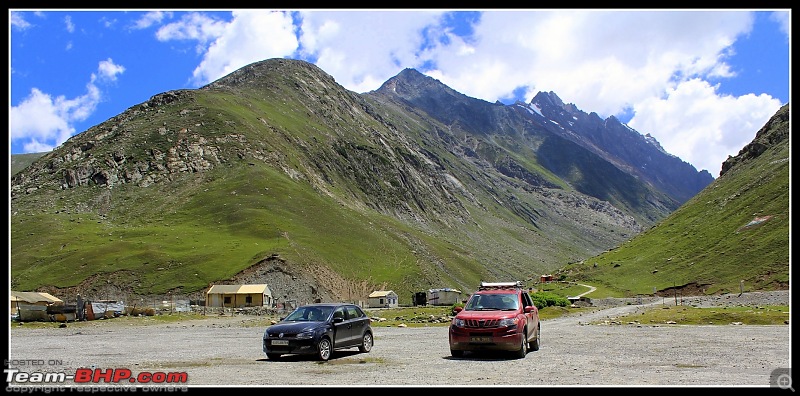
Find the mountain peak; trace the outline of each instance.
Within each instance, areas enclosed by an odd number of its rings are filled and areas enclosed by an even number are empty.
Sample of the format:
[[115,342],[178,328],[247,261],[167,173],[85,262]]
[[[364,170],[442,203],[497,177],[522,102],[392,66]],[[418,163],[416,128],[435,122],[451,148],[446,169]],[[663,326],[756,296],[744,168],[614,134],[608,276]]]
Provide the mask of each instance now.
[[538,104],[543,105],[547,104],[561,108],[563,108],[564,104],[562,100],[552,91],[547,92],[539,91],[531,101],[531,104]]
[[272,58],[249,64],[200,88],[201,89],[239,88],[243,87],[250,88],[264,87],[266,85],[275,85],[275,81],[284,81],[288,79],[310,79],[317,80],[327,85],[335,84],[334,78],[312,63],[301,60],[282,58]]

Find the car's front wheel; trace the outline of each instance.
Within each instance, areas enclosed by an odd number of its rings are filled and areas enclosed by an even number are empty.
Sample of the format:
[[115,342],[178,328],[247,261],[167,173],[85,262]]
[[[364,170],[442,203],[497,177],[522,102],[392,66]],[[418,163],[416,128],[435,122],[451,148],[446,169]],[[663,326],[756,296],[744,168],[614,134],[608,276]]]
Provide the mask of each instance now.
[[455,357],[461,357],[464,355],[464,351],[462,350],[455,350],[451,349],[450,351],[452,356]]
[[527,354],[528,350],[527,329],[528,328],[524,328],[522,333],[521,336],[521,343],[519,348],[515,353],[518,358],[525,358]]
[[371,333],[369,332],[368,332],[364,334],[362,339],[362,343],[359,347],[359,351],[365,353],[367,353],[371,351],[373,344],[373,338]]
[[281,356],[281,354],[275,353],[267,353],[267,355],[268,359],[273,360],[278,360]]
[[317,348],[317,355],[320,360],[325,361],[329,360],[332,352],[332,345],[331,341],[327,338],[322,338],[319,342]]

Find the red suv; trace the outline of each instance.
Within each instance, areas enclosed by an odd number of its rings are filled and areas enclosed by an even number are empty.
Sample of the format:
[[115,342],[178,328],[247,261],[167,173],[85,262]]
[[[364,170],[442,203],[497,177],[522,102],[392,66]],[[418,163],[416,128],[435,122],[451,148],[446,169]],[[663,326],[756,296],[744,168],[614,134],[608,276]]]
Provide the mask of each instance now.
[[529,350],[538,351],[540,343],[540,323],[537,309],[530,296],[523,288],[521,282],[496,282],[492,283],[482,282],[478,291],[472,294],[464,306],[455,308],[456,314],[449,328],[449,343],[451,355],[455,357],[463,356],[465,351],[475,351],[494,350],[514,352],[518,358],[524,358]]

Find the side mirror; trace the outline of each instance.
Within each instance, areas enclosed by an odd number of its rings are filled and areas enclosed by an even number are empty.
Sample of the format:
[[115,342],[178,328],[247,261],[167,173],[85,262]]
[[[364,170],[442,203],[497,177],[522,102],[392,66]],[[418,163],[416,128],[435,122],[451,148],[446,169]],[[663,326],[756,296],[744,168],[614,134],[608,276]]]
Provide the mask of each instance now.
[[463,307],[459,306],[455,306],[453,309],[454,312],[457,313],[462,311],[463,309]]
[[332,321],[334,323],[340,323],[344,321],[344,318],[340,317],[334,317]]

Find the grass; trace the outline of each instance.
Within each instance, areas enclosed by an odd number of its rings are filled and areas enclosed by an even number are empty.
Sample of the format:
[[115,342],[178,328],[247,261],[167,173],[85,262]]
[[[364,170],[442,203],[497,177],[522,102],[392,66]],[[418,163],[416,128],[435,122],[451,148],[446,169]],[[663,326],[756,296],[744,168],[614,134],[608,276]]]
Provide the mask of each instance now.
[[364,309],[369,317],[373,318],[372,327],[395,327],[401,324],[410,327],[448,326],[450,322],[450,316],[452,312],[451,306],[419,306],[415,307],[404,307],[381,309]]
[[[728,307],[713,307],[703,308],[688,306],[673,306],[662,306],[650,308],[640,313],[626,315],[610,321],[631,324],[654,325],[729,325],[733,324],[746,325],[789,325],[789,306]],[[608,321],[604,320],[595,324]]]

